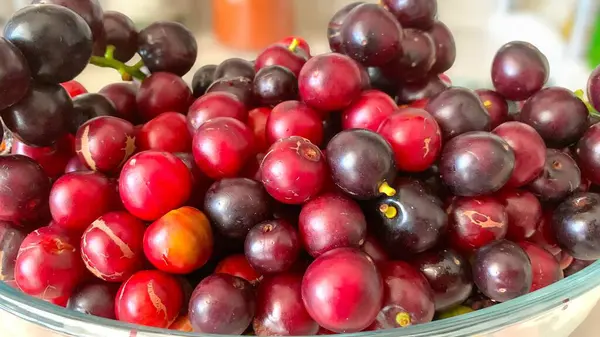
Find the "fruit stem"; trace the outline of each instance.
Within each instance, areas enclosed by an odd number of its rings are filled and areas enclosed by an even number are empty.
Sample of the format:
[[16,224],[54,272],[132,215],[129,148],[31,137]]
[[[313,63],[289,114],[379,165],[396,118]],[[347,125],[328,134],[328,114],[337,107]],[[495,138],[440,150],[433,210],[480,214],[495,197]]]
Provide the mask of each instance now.
[[294,38],[288,48],[290,51],[295,52],[296,49],[299,45],[299,40],[295,38]]
[[411,319],[409,314],[405,312],[401,312],[397,314],[395,318],[397,324],[401,327],[405,327],[409,325],[411,325]]
[[394,218],[397,214],[397,209],[394,207],[386,204],[382,204],[379,209],[386,217],[386,218],[390,219]]
[[396,190],[390,186],[387,182],[384,181],[380,186],[378,191],[381,193],[391,197],[392,196],[393,196],[396,194]]
[[145,74],[140,70],[144,65],[142,61],[138,62],[134,66],[130,66],[114,58],[115,46],[109,45],[106,50],[104,57],[98,56],[92,56],[90,60],[90,64],[105,68],[112,68],[118,71],[124,81],[132,81],[134,77],[139,80],[143,80],[146,78],[146,74]]
[[597,111],[595,109],[584,97],[584,93],[582,89],[577,89],[579,90],[574,91],[574,95],[580,99],[586,106],[589,114],[596,117],[600,117],[600,113]]

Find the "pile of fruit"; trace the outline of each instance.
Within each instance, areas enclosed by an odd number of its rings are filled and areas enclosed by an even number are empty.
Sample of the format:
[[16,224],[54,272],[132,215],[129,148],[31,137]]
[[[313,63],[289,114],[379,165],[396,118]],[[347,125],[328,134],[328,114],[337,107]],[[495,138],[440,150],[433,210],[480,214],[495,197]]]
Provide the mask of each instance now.
[[[254,61],[233,58],[197,70],[191,88],[180,78],[193,67],[199,49],[190,30],[175,22],[156,22],[138,32],[129,18],[117,12],[103,12],[97,0],[36,0],[10,17],[0,41],[0,114],[6,134],[13,139],[9,154],[0,156],[0,280],[29,295],[79,312],[146,326],[215,334],[312,335],[398,328],[453,316],[508,301],[559,281],[600,258],[600,167],[600,71],[590,75],[587,103],[582,93],[559,87],[544,87],[550,73],[546,57],[526,42],[509,42],[499,50],[490,69],[494,90],[471,90],[454,86],[444,74],[454,63],[456,52],[452,33],[436,17],[436,0],[385,0],[378,4],[356,3],[343,8],[329,21],[328,36],[332,53],[312,56],[308,43],[299,37],[287,38],[264,49]],[[123,80],[92,94],[73,79],[89,64],[117,69]],[[128,65],[137,52],[142,60]]]

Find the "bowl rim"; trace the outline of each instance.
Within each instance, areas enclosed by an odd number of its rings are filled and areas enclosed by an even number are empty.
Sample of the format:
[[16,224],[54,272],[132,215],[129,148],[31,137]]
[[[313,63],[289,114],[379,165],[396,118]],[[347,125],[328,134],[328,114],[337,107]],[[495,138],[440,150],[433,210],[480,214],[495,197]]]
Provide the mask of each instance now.
[[[600,259],[577,273],[542,289],[503,303],[462,315],[424,324],[388,330],[368,331],[342,335],[346,337],[354,336],[403,337],[467,337],[486,332],[497,330],[526,320],[549,310],[565,305],[570,301],[599,286],[600,286]],[[224,336],[211,334],[188,333],[171,330],[146,327],[88,315],[57,306],[21,293],[4,282],[0,282],[0,309],[33,324],[67,336],[86,337],[104,337],[112,335],[116,337],[143,335],[147,337],[177,337]]]

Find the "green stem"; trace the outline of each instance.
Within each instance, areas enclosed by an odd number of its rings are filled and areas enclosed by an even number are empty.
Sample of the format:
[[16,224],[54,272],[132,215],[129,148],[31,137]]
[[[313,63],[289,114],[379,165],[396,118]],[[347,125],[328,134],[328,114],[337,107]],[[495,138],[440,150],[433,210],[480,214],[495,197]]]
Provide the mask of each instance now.
[[140,80],[144,80],[147,76],[140,69],[144,66],[143,61],[140,61],[133,66],[130,66],[114,58],[115,46],[109,45],[106,50],[104,57],[98,56],[92,56],[89,63],[99,67],[112,68],[118,71],[124,81],[130,81],[134,78]]
[[575,96],[577,96],[586,106],[588,110],[588,113],[593,116],[596,117],[600,118],[600,113],[597,111],[595,109],[584,97],[584,93],[583,90],[579,89],[574,92]]

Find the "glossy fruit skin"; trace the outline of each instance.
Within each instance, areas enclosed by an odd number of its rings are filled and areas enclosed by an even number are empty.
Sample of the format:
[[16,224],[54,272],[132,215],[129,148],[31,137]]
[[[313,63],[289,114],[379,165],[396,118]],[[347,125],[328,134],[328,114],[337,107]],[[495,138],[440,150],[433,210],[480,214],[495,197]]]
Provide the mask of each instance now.
[[125,162],[136,150],[134,131],[134,127],[130,122],[116,117],[108,116],[102,116],[93,119],[83,124],[77,132],[75,141],[76,147],[76,152],[82,162],[94,171],[106,172],[107,173],[113,172],[120,168]]
[[138,133],[136,139],[136,143],[139,148],[139,151],[152,150],[162,151],[174,153],[181,152],[191,152],[191,147],[192,137],[188,131],[186,117],[180,113],[172,112],[167,112],[161,114],[145,124]]
[[253,80],[256,74],[252,63],[246,60],[239,58],[229,58],[220,63],[215,70],[214,76],[214,80],[226,78],[231,78],[244,77],[250,80]]
[[365,66],[382,66],[391,61],[402,52],[401,40],[403,35],[400,25],[391,13],[378,5],[365,3],[357,6],[349,12],[344,20],[340,30],[342,42],[341,49],[344,53]]
[[327,33],[329,45],[332,52],[341,53],[342,51],[342,39],[341,32],[342,26],[346,18],[353,9],[358,6],[365,3],[363,2],[353,2],[339,9],[331,18],[328,24]]
[[596,124],[591,126],[577,143],[575,152],[577,161],[581,169],[586,177],[596,184],[600,184],[600,147],[596,144],[600,144],[600,125]]
[[288,271],[294,264],[298,258],[301,249],[301,245],[297,229],[292,226],[289,222],[279,219],[262,222],[257,225],[250,230],[245,238],[244,249],[248,261],[255,270],[263,275],[279,273]]
[[107,45],[112,45],[116,47],[114,54],[114,58],[123,62],[128,62],[135,55],[137,48],[138,33],[132,20],[122,13],[114,11],[106,11],[103,16],[103,28],[106,34],[106,41]]
[[216,80],[210,85],[206,91],[207,94],[213,92],[227,92],[232,94],[237,97],[239,101],[243,103],[243,105],[249,108],[254,107],[255,103],[255,99],[252,86],[253,81],[248,78],[244,77],[235,77],[233,78],[223,78]]
[[538,199],[531,193],[525,190],[511,189],[504,189],[495,196],[504,206],[508,220],[508,226],[506,238],[515,242],[521,241],[529,238],[535,234],[537,226],[542,216],[542,208]]
[[546,152],[546,159],[544,168],[541,174],[533,181],[528,186],[530,191],[536,195],[542,202],[554,202],[562,200],[576,190],[581,183],[581,172],[575,161],[567,154],[559,150],[549,149]]
[[300,101],[286,101],[275,106],[269,115],[265,126],[266,136],[268,143],[272,144],[279,140],[295,136],[303,137],[315,145],[320,146],[323,139],[323,127],[321,117],[318,112]]
[[4,93],[0,101],[0,110],[3,110],[19,102],[28,92],[32,82],[31,75],[27,61],[24,56],[18,48],[4,38],[0,38],[0,59],[3,65],[0,69],[0,76],[3,80],[0,86],[0,92]]
[[266,126],[268,118],[271,112],[271,108],[261,107],[252,110],[248,112],[248,119],[247,124],[252,130],[254,134],[255,144],[256,149],[259,153],[263,153],[267,151],[270,145],[267,140],[266,135]]
[[433,251],[422,254],[412,261],[412,265],[419,269],[428,281],[434,292],[435,307],[436,311],[442,311],[462,303],[470,296],[473,286],[471,279],[470,267],[467,260],[451,249],[445,249],[437,251]]
[[444,141],[470,131],[491,131],[491,120],[490,116],[476,94],[472,91],[468,89],[457,87],[452,87],[442,92],[431,98],[425,108],[436,120],[441,128]]
[[599,83],[600,85],[600,68],[596,67],[592,72],[589,77],[587,84],[587,91],[586,89],[588,99],[591,105],[598,111],[600,107],[600,92],[598,91],[600,88]]
[[433,74],[442,74],[451,68],[456,59],[456,44],[451,31],[443,22],[436,20],[433,24],[432,28],[428,32],[432,38],[436,47],[435,50],[436,60],[430,71]]
[[204,210],[211,221],[215,229],[229,238],[239,239],[243,239],[251,229],[259,223],[269,219],[271,212],[271,200],[263,187],[260,183],[250,179],[244,178],[226,178],[212,184],[206,194],[204,205]]
[[79,171],[64,175],[57,180],[52,187],[49,198],[50,211],[54,220],[59,228],[79,234],[83,232],[92,222],[102,215],[114,209],[118,198],[114,183],[107,177],[100,173],[89,171]]
[[[378,268],[384,281],[384,304],[373,325],[377,330],[398,328],[430,322],[435,314],[434,296],[431,288],[426,279],[420,271],[404,261],[389,261],[378,264]],[[399,323],[397,319],[408,313],[408,322]]]
[[192,148],[195,160],[198,166],[206,175],[215,180],[235,176],[240,172],[248,160],[255,154],[254,141],[252,131],[244,124],[238,120],[230,117],[218,117],[205,122],[196,132],[193,139]]
[[375,236],[367,235],[367,236],[361,248],[376,264],[379,263],[390,260],[390,258],[387,253],[382,246]]
[[54,144],[48,147],[37,147],[27,145],[17,139],[13,139],[11,150],[11,154],[17,154],[24,155],[31,158],[41,165],[47,175],[52,179],[56,179],[65,172],[65,169],[71,157],[74,156],[74,152],[67,137],[63,137]]
[[183,293],[180,284],[176,278],[160,271],[140,271],[129,278],[126,282],[121,285],[116,297],[117,299],[115,304],[116,318],[121,321],[129,323],[152,327],[163,328],[167,328],[176,320],[183,304]]
[[279,43],[273,44],[264,49],[257,57],[255,61],[255,69],[257,72],[266,67],[276,65],[284,67],[288,69],[296,76],[298,76],[302,68],[310,56],[306,54],[306,51],[302,49],[300,45],[293,50],[290,50],[291,46],[291,42],[289,43]]
[[305,138],[294,136],[276,142],[271,146],[261,164],[260,173],[263,184],[270,195],[278,201],[287,204],[302,204],[319,194],[325,184],[327,173],[327,163],[320,149]]
[[555,210],[552,219],[552,228],[559,246],[570,255],[576,259],[583,260],[596,260],[600,255],[600,240],[597,239],[597,234],[600,230],[597,223],[597,219],[600,213],[600,195],[593,193],[579,193],[571,196],[563,201]]
[[99,93],[107,98],[112,102],[117,112],[115,116],[122,118],[136,124],[138,117],[136,97],[138,89],[135,84],[119,82],[110,84],[102,88]]
[[497,127],[503,123],[508,121],[509,115],[509,109],[508,104],[504,97],[498,93],[492,90],[486,89],[479,89],[474,91],[476,92],[491,118],[491,128],[493,129]]
[[[450,87],[437,76],[429,76],[429,77],[420,81],[412,83],[405,83],[399,84],[395,95],[395,99],[398,104],[412,104],[417,101],[428,103],[429,99],[448,89]],[[481,117],[480,112],[477,116]],[[432,112],[428,110],[428,112]]]
[[393,98],[398,90],[398,84],[396,83],[386,75],[381,67],[367,67],[366,70],[368,77],[370,86],[375,90],[381,91]]
[[72,81],[65,82],[60,84],[67,92],[70,97],[74,98],[80,95],[88,93],[87,89],[80,83],[79,82],[75,80],[70,80]]
[[476,252],[472,265],[472,270],[474,282],[480,291],[488,297],[498,302],[504,302],[530,292],[532,284],[532,266],[528,256],[522,248],[517,244],[507,240],[501,240],[490,243]]
[[190,301],[190,310],[189,317],[195,332],[200,333],[225,334],[236,335],[242,334],[251,323],[255,313],[255,308],[256,300],[253,287],[250,283],[243,279],[233,276],[225,274],[214,274],[202,280],[195,290]]
[[20,248],[26,236],[26,231],[23,230],[14,225],[9,222],[1,221],[0,224],[0,279],[4,282],[14,282],[14,274],[16,259]]
[[186,27],[179,23],[168,21],[157,21],[140,31],[138,35],[138,52],[142,58],[146,67],[153,73],[162,72],[169,72],[179,76],[185,75],[192,67],[196,61],[198,49],[196,41],[192,33]]
[[192,88],[194,97],[198,98],[205,94],[209,86],[213,83],[214,79],[214,75],[217,65],[212,64],[208,64],[201,67],[196,71],[193,77],[192,82]]
[[23,241],[18,253],[15,265],[15,279],[18,286],[24,293],[47,300],[51,300],[70,295],[71,292],[83,278],[85,268],[79,256],[79,244],[76,237],[67,235],[59,229],[50,227],[43,227],[29,234]]
[[292,71],[282,66],[275,65],[265,67],[258,71],[253,82],[253,91],[257,101],[262,106],[274,106],[282,102],[289,100],[297,99],[298,95],[298,83],[297,78]]
[[485,132],[468,132],[452,139],[444,147],[440,161],[440,170],[442,179],[456,196],[475,196],[488,194],[497,191],[504,186],[511,176],[515,163],[514,153],[507,143],[501,138],[493,134]]
[[539,134],[530,126],[521,122],[511,121],[502,124],[491,131],[502,138],[509,145],[513,152],[515,157],[515,166],[511,176],[506,185],[510,187],[520,187],[525,185],[536,179],[543,170],[546,159],[546,147],[543,140]]
[[367,222],[363,213],[359,206],[356,202],[340,193],[325,193],[306,203],[302,208],[299,218],[299,230],[302,243],[307,252],[313,257],[317,257],[330,250],[342,247],[349,247],[360,248],[365,241],[367,233]]
[[359,128],[365,129],[376,132],[383,121],[390,116],[400,111],[399,110],[393,99],[385,93],[377,90],[368,90],[362,92],[342,113],[342,126],[344,130]]
[[58,5],[44,4],[35,6],[27,6],[16,12],[6,24],[4,28],[4,37],[15,45],[23,54],[29,66],[33,78],[39,82],[58,84],[72,80],[84,70],[92,54],[92,32],[83,18],[67,8]]
[[556,239],[556,235],[553,228],[553,217],[554,209],[546,209],[542,211],[542,216],[536,228],[536,232],[528,240],[532,242],[548,251],[555,256],[561,254],[562,250],[559,246]]
[[434,118],[425,110],[413,108],[403,108],[397,113],[390,116],[382,122],[377,131],[392,147],[397,168],[401,171],[412,172],[420,172],[429,168],[439,157],[442,147],[442,136],[440,127]]
[[244,279],[252,284],[256,284],[263,278],[249,263],[245,255],[243,254],[234,254],[236,255],[231,255],[221,260],[215,269],[214,273],[219,274],[226,274],[238,277]]
[[328,162],[333,180],[337,186],[354,198],[363,200],[375,198],[380,195],[379,189],[383,182],[392,182],[397,172],[393,156],[393,150],[383,137],[371,131],[359,129],[340,131],[329,143],[326,149]]
[[547,251],[534,244],[524,241],[518,242],[518,244],[525,252],[527,254],[532,266],[532,281],[531,292],[543,288],[564,278],[562,269],[559,263],[555,257]]
[[455,199],[449,209],[449,222],[450,240],[452,247],[462,252],[470,253],[486,245],[491,242],[505,238],[508,227],[508,216],[502,203],[492,197],[480,197],[470,198],[460,197]]
[[178,76],[167,72],[156,72],[143,81],[136,97],[140,116],[144,121],[148,121],[165,112],[172,112],[187,113],[189,107],[192,102],[192,93],[185,81]]
[[382,3],[397,19],[403,27],[407,27],[423,29],[428,29],[433,25],[437,12],[437,2],[433,0],[412,0],[408,1],[398,0],[384,0]]
[[206,94],[199,98],[190,106],[187,118],[188,130],[193,135],[198,128],[207,121],[213,118],[220,117],[229,117],[234,118],[243,122],[246,122],[248,115],[247,109],[241,101],[233,94],[226,92],[212,92]]
[[82,171],[90,171],[90,169],[83,163],[81,161],[77,155],[74,155],[74,156],[70,158],[64,170],[65,174],[73,172]]
[[302,274],[286,273],[268,277],[262,281],[257,290],[257,306],[256,313],[253,323],[253,328],[257,336],[308,335],[315,335],[319,329],[318,325],[309,315],[304,306],[301,295]]
[[18,138],[28,145],[37,146],[50,146],[67,132],[66,127],[67,119],[73,108],[72,102],[64,88],[59,85],[51,84],[39,84],[37,83],[32,85],[28,93],[17,103],[6,109],[1,112],[2,119],[7,128]]
[[403,38],[401,42],[403,50],[395,59],[382,67],[389,77],[398,83],[419,82],[426,78],[435,62],[435,44],[431,36],[426,32],[420,30],[408,28],[403,30]]
[[493,61],[492,68],[492,79],[495,90],[507,99],[514,101],[521,101],[528,98],[541,89],[548,79],[549,73],[549,66],[547,58],[534,46],[529,43],[520,41],[514,41],[506,44],[499,49]]
[[75,135],[81,126],[91,119],[102,116],[116,116],[117,112],[116,108],[109,99],[102,95],[94,93],[78,95],[73,101],[73,108],[67,116],[68,130],[71,134]]
[[68,309],[86,314],[109,319],[115,319],[115,300],[118,289],[117,285],[98,282],[87,284],[76,289],[69,299],[67,306]]
[[165,152],[153,151],[145,151],[132,156],[123,167],[119,180],[119,192],[125,208],[133,215],[142,220],[151,221],[158,219],[169,211],[181,206],[187,201],[191,194],[192,179],[190,171],[183,162],[173,155]]
[[557,148],[565,147],[577,141],[584,133],[587,127],[588,115],[588,110],[584,103],[571,91],[567,89],[559,87],[545,88],[536,93],[526,102],[521,111],[519,120],[533,127],[541,136],[550,147]]
[[188,274],[202,267],[209,259],[213,250],[213,236],[208,218],[200,211],[188,206],[172,210],[151,224],[147,229],[144,235],[144,252],[149,261],[159,270],[173,274]]
[[104,214],[90,224],[81,237],[81,256],[88,270],[98,278],[104,281],[120,283],[125,281],[135,273],[143,269],[145,262],[143,251],[143,239],[146,228],[145,224],[127,212],[118,211]]
[[[321,326],[329,330],[337,332],[358,332],[369,326],[375,319],[383,303],[384,288],[381,276],[372,260],[364,253],[354,248],[340,248],[330,251],[320,256],[309,266],[304,275],[302,283],[302,297],[306,308],[310,316]],[[353,296],[345,296],[350,293]]]
[[344,55],[331,53],[316,56],[307,61],[303,67],[298,77],[299,88],[300,96],[303,102],[316,109],[322,111],[333,111],[342,109],[348,106],[361,91],[361,74],[360,69],[356,63],[350,58]]

